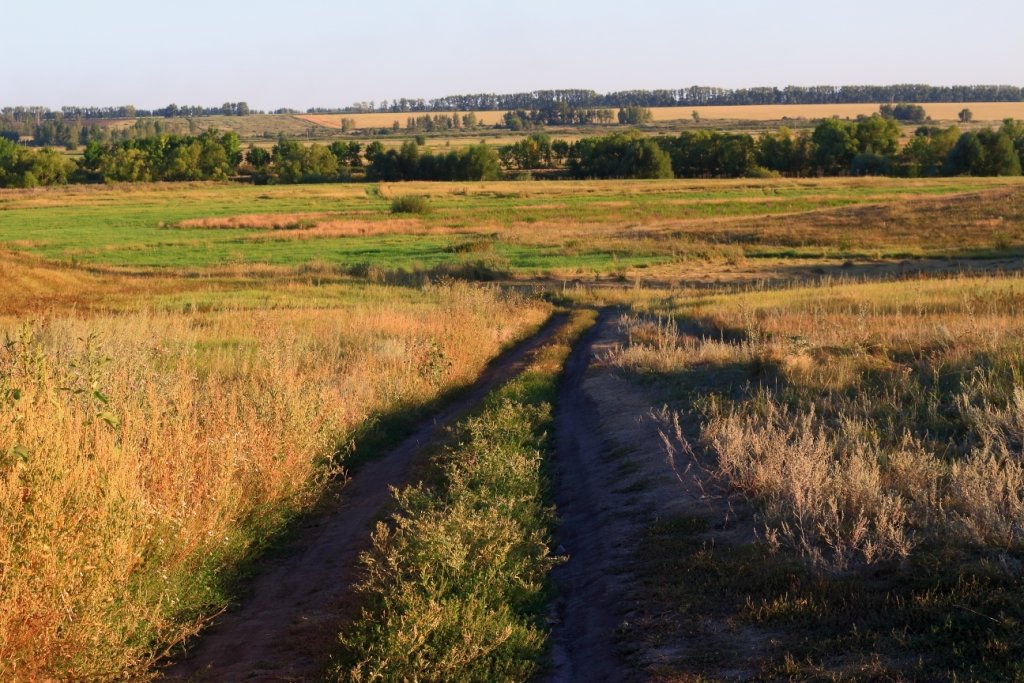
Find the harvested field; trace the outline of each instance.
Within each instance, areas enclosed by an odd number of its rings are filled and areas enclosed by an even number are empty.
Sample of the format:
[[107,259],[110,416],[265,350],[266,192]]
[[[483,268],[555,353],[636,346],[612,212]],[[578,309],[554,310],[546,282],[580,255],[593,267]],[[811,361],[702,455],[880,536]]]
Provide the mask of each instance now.
[[[656,107],[650,108],[655,122],[690,120],[695,110],[702,120],[778,121],[786,119],[819,119],[837,116],[841,118],[855,118],[859,116],[868,116],[879,111],[879,103],[857,104],[781,105],[709,106]],[[999,122],[1006,118],[1024,119],[1024,102],[979,102],[975,103],[923,103],[926,113],[935,121],[956,122],[961,109],[968,108],[973,112],[975,122]],[[330,128],[341,129],[341,118],[353,119],[356,128],[376,128],[389,127],[397,120],[404,130],[407,118],[425,115],[421,113],[332,114],[328,115],[296,115],[297,119]],[[501,123],[506,111],[479,111],[474,113],[481,124],[491,126]],[[432,114],[451,112],[428,112]]]

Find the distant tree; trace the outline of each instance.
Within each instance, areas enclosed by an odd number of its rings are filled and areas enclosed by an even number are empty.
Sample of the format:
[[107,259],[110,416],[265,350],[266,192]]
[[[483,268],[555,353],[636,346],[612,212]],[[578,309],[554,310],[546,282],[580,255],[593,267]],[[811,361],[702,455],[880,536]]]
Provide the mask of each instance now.
[[184,141],[180,144],[175,145],[166,155],[162,170],[160,174],[164,180],[178,181],[193,180],[198,180],[202,178],[201,161],[203,146],[200,142],[194,140],[189,142]]
[[852,174],[860,176],[879,176],[890,175],[892,171],[892,161],[890,157],[886,155],[869,152],[862,152],[855,155],[851,162],[851,170]]
[[892,119],[886,119],[876,114],[869,117],[862,117],[856,124],[855,135],[860,153],[889,156],[895,154],[899,148],[899,141],[901,134],[900,126]]
[[367,145],[365,152],[365,156],[368,162],[372,162],[377,157],[385,153],[385,148],[382,142],[378,141],[373,141]]
[[555,160],[559,162],[566,160],[568,158],[570,151],[570,145],[566,140],[560,139],[555,139],[551,145],[552,153]]
[[584,178],[673,178],[672,159],[653,139],[646,138],[635,132],[627,132],[603,137],[583,138],[575,144],[569,156],[569,168],[575,176]]
[[356,142],[350,142],[334,141],[329,147],[330,151],[334,154],[337,159],[340,166],[357,167],[362,166],[362,147],[360,143]]
[[1021,165],[1024,166],[1024,121],[1021,121],[1008,118],[1004,120],[1002,125],[999,130],[1010,138],[1020,160]]
[[922,123],[927,120],[926,112],[922,106],[915,104],[910,104],[903,103],[899,104],[885,104],[880,106],[879,111],[880,115],[884,118],[905,122],[916,123]]
[[548,168],[553,165],[553,151],[551,137],[544,133],[535,133],[513,144],[502,147],[499,151],[499,156],[506,167],[518,170]]
[[246,153],[246,157],[249,163],[257,170],[264,170],[270,164],[272,157],[270,152],[263,148],[251,145]]
[[792,132],[788,127],[782,127],[777,130],[765,132],[758,141],[756,158],[759,166],[785,174],[792,174],[798,172],[797,154],[796,156],[797,144]]
[[504,127],[514,131],[527,130],[533,128],[533,123],[529,114],[521,109],[516,111],[508,111],[503,116]]
[[675,177],[697,178],[718,177],[744,177],[754,172],[757,166],[758,158],[756,146],[752,137],[746,134],[725,133],[707,130],[683,131],[677,138],[658,138],[657,142],[670,156]]
[[648,138],[644,138],[630,145],[623,160],[623,167],[629,171],[630,177],[652,179],[668,179],[674,177],[671,160],[668,154],[652,140]]
[[814,164],[818,170],[826,175],[835,175],[849,169],[854,156],[860,151],[858,142],[856,138],[856,124],[835,118],[823,120],[815,127],[811,139],[814,146],[813,156]]
[[942,171],[948,175],[1003,176],[1014,176],[1021,175],[1021,160],[1014,147],[1013,142],[1007,133],[1001,131],[984,130],[976,132],[968,132],[962,134],[949,154]]
[[302,169],[302,182],[331,182],[339,179],[339,163],[337,157],[325,146],[318,144],[314,144],[305,148]]
[[934,127],[920,127],[904,147],[899,156],[899,172],[903,175],[911,177],[929,177],[939,175],[942,171],[944,163],[958,140],[960,132],[956,125],[945,129]]
[[303,174],[302,166],[304,154],[300,144],[281,135],[271,152],[272,158],[273,173],[276,180],[283,183],[296,183],[301,181]]
[[29,188],[41,185],[52,185],[65,184],[75,165],[62,154],[50,148],[36,151],[20,146],[5,138],[0,138],[0,188]]
[[627,125],[641,125],[649,123],[653,120],[653,115],[650,109],[643,107],[631,105],[620,109],[618,113],[618,120],[620,124]]
[[[478,144],[470,147],[462,153],[459,176],[453,179],[458,180],[477,181],[498,179],[501,173],[497,152],[485,144]],[[458,154],[457,151],[451,154]]]
[[695,123],[699,123],[701,120],[701,116],[699,112],[700,111],[694,110],[690,113],[692,118]]
[[970,123],[973,119],[973,112],[968,108],[963,108],[958,114],[959,121],[962,123]]

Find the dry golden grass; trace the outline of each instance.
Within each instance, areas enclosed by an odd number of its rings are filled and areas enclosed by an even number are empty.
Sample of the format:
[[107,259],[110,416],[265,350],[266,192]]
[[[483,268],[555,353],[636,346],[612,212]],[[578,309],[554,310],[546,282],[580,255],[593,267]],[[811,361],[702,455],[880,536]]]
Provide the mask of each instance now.
[[[879,103],[858,104],[708,106],[700,107],[652,107],[651,111],[655,122],[689,120],[695,110],[703,120],[777,121],[784,119],[818,119],[836,116],[843,118],[854,118],[878,113]],[[967,107],[973,112],[975,121],[997,122],[1007,118],[1024,119],[1024,102],[981,102],[977,103],[926,103],[922,105],[933,120],[947,122],[956,122],[960,111]],[[341,129],[341,118],[354,119],[356,128],[373,128],[390,127],[397,119],[404,130],[407,117],[423,115],[414,113],[397,114],[385,113],[365,114],[299,115],[295,118],[330,128]],[[475,115],[481,124],[491,126],[502,122],[505,111],[476,111]],[[468,112],[459,112],[460,116]]]
[[[674,325],[631,322],[631,344],[618,357],[622,367],[673,377],[695,395],[705,417],[703,440],[715,455],[718,474],[762,503],[768,540],[796,548],[816,564],[834,569],[908,556],[919,543],[953,542],[1007,549],[1024,546],[1024,468],[1019,460],[1024,441],[1024,364],[1024,292],[1019,276],[826,286],[711,297],[681,307],[708,336],[680,334]],[[754,390],[737,398],[741,385],[753,381]]]
[[117,273],[89,272],[74,268],[57,266],[20,254],[11,254],[0,251],[0,269],[5,285],[0,295],[0,330],[16,328],[20,320],[49,316],[55,311],[73,311],[84,312],[98,309],[107,310],[119,308],[127,301],[141,297],[182,292],[201,284],[182,280],[167,276],[133,277]]
[[390,219],[382,221],[339,219],[315,221],[310,227],[256,234],[248,236],[247,240],[264,241],[306,240],[325,238],[388,235],[444,235],[471,231],[440,225],[427,225],[416,219]]
[[171,227],[183,229],[247,229],[270,230],[292,230],[315,225],[328,214],[320,213],[308,213],[242,214],[230,216],[222,216],[182,220],[176,223]]
[[[773,121],[789,118],[821,119],[836,116],[843,118],[855,118],[859,116],[869,116],[879,111],[879,103],[862,104],[772,105],[723,106],[709,107],[669,107],[652,109],[655,122],[690,118],[692,111],[697,111],[703,120],[732,120]],[[926,103],[922,105],[928,116],[937,121],[956,122],[960,111],[967,107],[973,112],[975,121],[1001,121],[1006,118],[1024,118],[1024,102],[1005,102],[980,103]]]
[[[499,348],[541,321],[548,307],[477,287],[454,285],[414,291],[368,285],[327,307],[242,310],[156,312],[148,309],[149,297],[138,294],[128,313],[74,312],[80,299],[101,300],[118,287],[118,278],[18,263],[17,279],[54,299],[49,312],[28,306],[34,295],[3,289],[1,330],[11,341],[0,347],[0,547],[0,677],[5,680],[100,680],[136,676],[161,647],[187,634],[200,616],[220,607],[223,577],[294,515],[309,508],[339,465],[348,443],[370,415],[421,404],[473,378]],[[316,294],[319,288],[306,286],[292,298]]]

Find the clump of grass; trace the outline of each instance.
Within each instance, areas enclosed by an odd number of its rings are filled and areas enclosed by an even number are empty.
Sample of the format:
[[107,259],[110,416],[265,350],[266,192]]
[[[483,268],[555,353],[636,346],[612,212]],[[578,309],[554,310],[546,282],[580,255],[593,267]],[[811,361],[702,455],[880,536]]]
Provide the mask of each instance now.
[[396,214],[404,213],[415,214],[426,214],[430,212],[431,208],[429,201],[426,197],[415,195],[405,195],[396,197],[392,200],[390,208],[391,213]]
[[447,253],[464,254],[482,254],[493,253],[494,249],[494,239],[476,239],[454,244],[446,249]]
[[315,226],[328,215],[324,213],[300,213],[290,214],[283,213],[279,214],[246,214],[227,216],[208,217],[180,220],[172,226],[181,229],[236,229],[282,231],[297,230]]
[[[545,648],[546,632],[542,622],[546,574],[556,561],[549,550],[553,511],[548,504],[544,461],[558,374],[569,349],[568,336],[548,347],[526,373],[489,397],[482,412],[459,425],[457,445],[447,448],[434,464],[434,484],[412,486],[396,494],[398,511],[373,534],[374,548],[362,558],[367,575],[360,587],[365,603],[362,617],[342,637],[343,663],[336,672],[340,681],[410,680],[460,680],[523,681],[533,677]],[[594,318],[586,314],[575,317],[572,334],[579,334]]]

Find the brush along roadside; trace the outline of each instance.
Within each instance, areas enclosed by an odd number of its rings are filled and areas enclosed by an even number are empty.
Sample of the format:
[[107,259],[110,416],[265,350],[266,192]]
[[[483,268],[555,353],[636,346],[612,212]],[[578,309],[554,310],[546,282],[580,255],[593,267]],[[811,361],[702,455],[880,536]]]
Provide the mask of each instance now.
[[340,663],[333,674],[338,681],[418,680],[423,681],[461,680],[524,681],[536,672],[548,641],[544,618],[547,573],[559,560],[550,553],[551,528],[555,518],[549,500],[546,458],[558,379],[572,344],[596,319],[593,311],[576,311],[558,338],[540,350],[526,372],[489,396],[479,413],[457,425],[455,440],[430,463],[424,482],[395,492],[397,511],[373,533],[373,548],[362,556],[366,576],[359,588],[365,602],[360,619],[341,635]]

